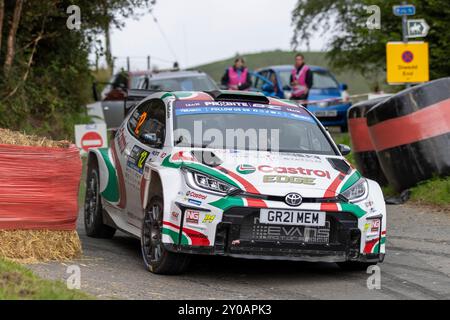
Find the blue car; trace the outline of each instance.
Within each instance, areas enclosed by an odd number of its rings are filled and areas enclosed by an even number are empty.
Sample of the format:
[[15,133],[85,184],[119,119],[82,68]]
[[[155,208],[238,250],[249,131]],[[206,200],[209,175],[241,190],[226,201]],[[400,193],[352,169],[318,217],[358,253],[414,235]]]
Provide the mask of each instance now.
[[[314,113],[324,126],[337,126],[341,128],[341,131],[347,131],[347,111],[352,104],[349,102],[344,102],[342,98],[344,93],[347,89],[347,85],[339,83],[328,69],[317,66],[309,66],[313,74],[313,86],[309,93],[308,101],[329,100],[316,103],[308,103],[307,108]],[[283,99],[289,99],[291,95],[290,77],[293,67],[292,65],[279,65],[277,66],[271,66],[257,70],[252,73],[254,86],[252,90],[263,92],[265,95],[276,97]]]

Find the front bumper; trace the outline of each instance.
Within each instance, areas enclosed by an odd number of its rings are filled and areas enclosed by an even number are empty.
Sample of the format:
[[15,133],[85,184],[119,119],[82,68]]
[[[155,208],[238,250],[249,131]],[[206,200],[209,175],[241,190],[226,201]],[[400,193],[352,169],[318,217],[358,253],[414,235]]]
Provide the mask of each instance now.
[[360,253],[361,232],[358,226],[358,219],[351,212],[326,212],[326,226],[319,228],[313,227],[269,225],[258,223],[260,208],[240,207],[233,207],[223,212],[222,221],[216,225],[215,242],[209,246],[200,246],[165,244],[168,250],[185,253],[229,256],[241,258],[319,262],[335,262],[354,261],[373,262],[382,261],[383,255],[378,253],[364,254]]

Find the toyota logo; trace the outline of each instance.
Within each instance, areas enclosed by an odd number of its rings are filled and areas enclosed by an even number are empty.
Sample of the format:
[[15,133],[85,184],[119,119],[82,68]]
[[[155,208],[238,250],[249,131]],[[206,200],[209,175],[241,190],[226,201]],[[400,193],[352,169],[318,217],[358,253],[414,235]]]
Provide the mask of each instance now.
[[290,193],[285,196],[285,200],[286,204],[290,205],[291,206],[299,206],[302,202],[302,198],[300,194],[296,193]]

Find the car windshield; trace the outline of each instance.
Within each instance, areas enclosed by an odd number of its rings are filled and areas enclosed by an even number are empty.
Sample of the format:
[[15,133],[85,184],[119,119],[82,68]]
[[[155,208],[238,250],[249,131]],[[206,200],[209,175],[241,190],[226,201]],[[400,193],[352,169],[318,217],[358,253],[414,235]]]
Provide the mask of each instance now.
[[130,84],[130,89],[137,89],[139,88],[139,84],[141,80],[144,77],[142,76],[133,75],[132,77],[131,75]]
[[280,71],[279,73],[279,77],[281,81],[282,87],[290,87],[290,83],[291,71]]
[[174,131],[174,146],[241,150],[274,151],[296,153],[306,153],[336,155],[334,149],[315,119],[305,110],[296,106],[259,104],[246,102],[194,101],[177,100],[175,104]]
[[[339,85],[333,76],[327,71],[313,71],[313,84],[312,89],[337,89]],[[290,81],[291,71],[280,71],[279,75],[283,87],[290,87]]]
[[156,79],[150,79],[148,89],[153,90],[176,91],[210,91],[217,90],[217,86],[215,84],[208,76],[202,75],[197,76],[183,77],[176,78]]
[[337,89],[339,85],[338,84],[338,83],[330,73],[326,71],[314,71],[313,74],[313,84],[312,88],[315,89]]

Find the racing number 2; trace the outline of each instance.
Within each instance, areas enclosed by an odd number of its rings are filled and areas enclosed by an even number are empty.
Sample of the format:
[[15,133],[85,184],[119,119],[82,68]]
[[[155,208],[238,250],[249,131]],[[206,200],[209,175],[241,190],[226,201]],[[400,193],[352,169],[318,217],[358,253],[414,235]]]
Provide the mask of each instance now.
[[139,135],[139,133],[140,129],[147,117],[147,112],[143,112],[139,118],[138,122],[135,129],[135,134],[138,135]]
[[142,168],[149,153],[146,151],[142,151],[140,154],[137,165],[137,167],[141,169]]

